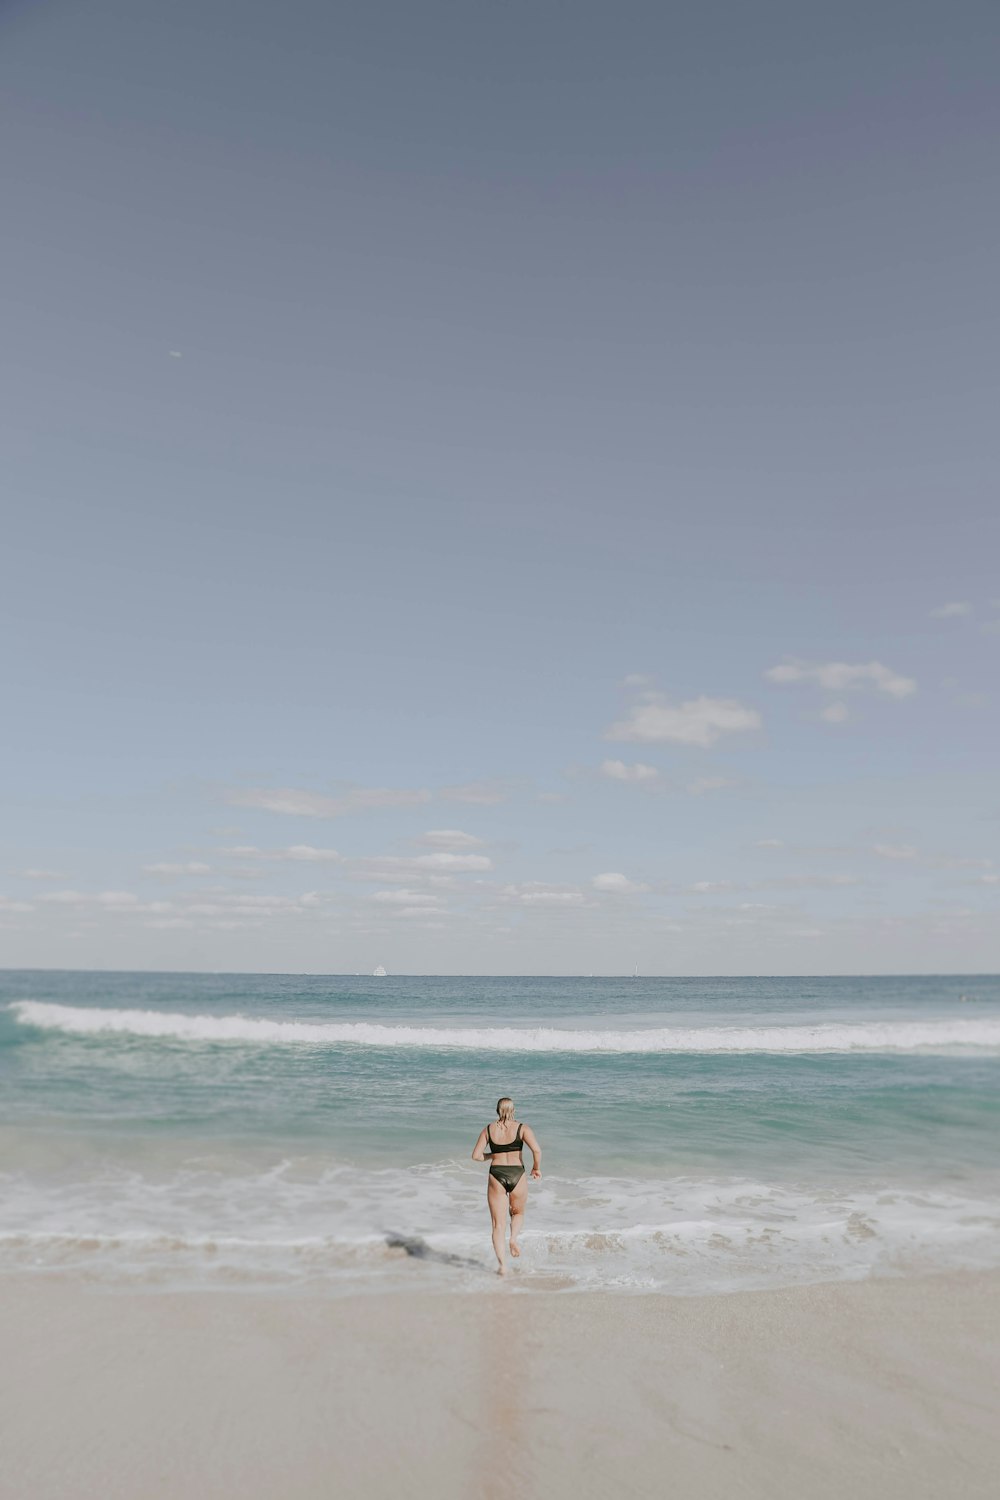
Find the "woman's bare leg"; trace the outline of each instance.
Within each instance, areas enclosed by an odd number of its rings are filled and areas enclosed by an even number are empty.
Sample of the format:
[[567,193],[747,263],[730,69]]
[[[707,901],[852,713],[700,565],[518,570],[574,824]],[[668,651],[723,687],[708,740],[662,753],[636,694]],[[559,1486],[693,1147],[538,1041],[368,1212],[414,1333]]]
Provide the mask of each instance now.
[[523,1225],[527,1199],[528,1187],[528,1175],[524,1173],[509,1196],[509,1202],[511,1219],[510,1238],[510,1251],[512,1256],[516,1258],[520,1256],[519,1235]]
[[499,1274],[504,1275],[506,1271],[505,1236],[508,1214],[508,1196],[505,1189],[497,1179],[491,1176],[488,1179],[488,1201],[492,1222],[492,1243],[498,1262]]

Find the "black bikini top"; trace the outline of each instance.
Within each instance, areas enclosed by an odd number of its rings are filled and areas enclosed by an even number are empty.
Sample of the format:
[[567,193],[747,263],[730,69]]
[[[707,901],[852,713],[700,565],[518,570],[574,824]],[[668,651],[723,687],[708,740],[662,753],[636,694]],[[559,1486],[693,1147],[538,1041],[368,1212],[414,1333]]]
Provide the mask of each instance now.
[[486,1131],[488,1142],[491,1149],[490,1154],[522,1153],[523,1147],[522,1135],[523,1125],[519,1124],[517,1134],[513,1141],[505,1145],[498,1143],[493,1140],[488,1126]]

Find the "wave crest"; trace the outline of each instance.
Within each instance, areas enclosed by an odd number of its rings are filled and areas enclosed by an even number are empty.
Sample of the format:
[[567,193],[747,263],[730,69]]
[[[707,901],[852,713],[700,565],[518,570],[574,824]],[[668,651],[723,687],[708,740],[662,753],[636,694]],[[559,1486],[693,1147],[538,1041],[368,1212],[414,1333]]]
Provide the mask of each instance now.
[[906,1021],[739,1026],[663,1027],[627,1030],[562,1029],[550,1027],[450,1027],[391,1025],[362,1022],[316,1022],[257,1019],[237,1014],[219,1017],[175,1012],[70,1006],[25,1000],[10,1006],[15,1019],[25,1026],[83,1036],[119,1035],[197,1043],[233,1043],[260,1045],[352,1046],[526,1052],[613,1053],[794,1053],[1000,1051],[1000,1019]]

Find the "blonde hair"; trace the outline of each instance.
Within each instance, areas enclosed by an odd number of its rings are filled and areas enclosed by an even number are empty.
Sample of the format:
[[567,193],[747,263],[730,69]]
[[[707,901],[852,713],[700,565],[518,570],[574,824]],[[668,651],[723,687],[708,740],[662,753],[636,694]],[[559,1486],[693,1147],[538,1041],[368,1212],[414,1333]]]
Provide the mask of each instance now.
[[514,1103],[511,1098],[504,1096],[497,1101],[497,1113],[501,1122],[505,1122],[513,1119],[514,1113]]

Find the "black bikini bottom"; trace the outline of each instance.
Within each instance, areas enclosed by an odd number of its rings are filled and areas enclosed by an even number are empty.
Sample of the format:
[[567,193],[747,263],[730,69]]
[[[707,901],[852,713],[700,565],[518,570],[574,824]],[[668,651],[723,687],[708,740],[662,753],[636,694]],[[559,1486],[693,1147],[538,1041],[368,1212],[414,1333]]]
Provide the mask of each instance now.
[[503,1165],[495,1164],[490,1166],[489,1175],[500,1182],[508,1194],[515,1188],[523,1175],[525,1169],[523,1165]]

